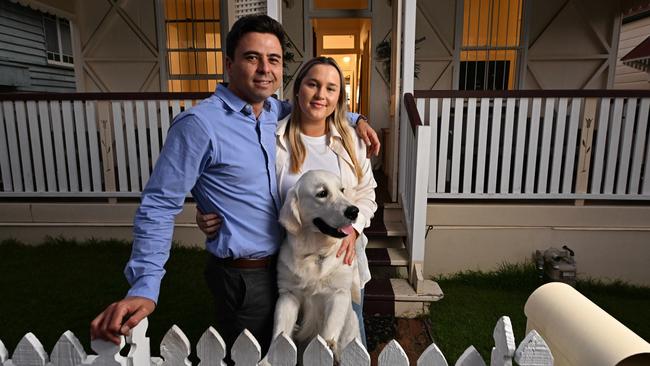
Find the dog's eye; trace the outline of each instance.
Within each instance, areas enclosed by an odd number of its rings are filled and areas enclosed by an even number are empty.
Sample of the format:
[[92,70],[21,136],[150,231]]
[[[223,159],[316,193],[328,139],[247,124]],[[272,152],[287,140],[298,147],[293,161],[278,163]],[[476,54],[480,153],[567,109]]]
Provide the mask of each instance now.
[[325,189],[322,190],[318,192],[317,191],[316,197],[320,198],[324,198],[328,196],[328,191]]
[[341,188],[340,191],[342,193],[344,193],[344,188]]

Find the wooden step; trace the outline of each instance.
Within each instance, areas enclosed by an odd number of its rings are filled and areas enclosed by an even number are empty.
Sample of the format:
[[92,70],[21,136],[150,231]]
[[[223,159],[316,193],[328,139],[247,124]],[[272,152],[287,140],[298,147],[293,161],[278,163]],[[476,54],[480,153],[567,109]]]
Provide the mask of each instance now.
[[365,287],[364,306],[364,313],[368,315],[389,315],[399,317],[416,317],[428,313],[429,303],[442,299],[444,295],[438,284],[436,282],[428,280],[427,292],[422,294],[417,294],[407,280],[392,278],[390,279],[373,279],[367,283]]
[[406,248],[383,248],[367,247],[366,250],[366,255],[370,266],[389,266],[393,267],[398,266],[408,266],[408,254]]

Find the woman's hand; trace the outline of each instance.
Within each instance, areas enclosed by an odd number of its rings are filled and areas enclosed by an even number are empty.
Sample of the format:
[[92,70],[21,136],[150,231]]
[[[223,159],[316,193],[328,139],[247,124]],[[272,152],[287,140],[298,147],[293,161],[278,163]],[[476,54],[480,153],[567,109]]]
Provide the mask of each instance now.
[[357,230],[353,230],[351,234],[343,238],[341,246],[336,254],[337,258],[341,256],[344,252],[345,254],[343,261],[344,264],[352,265],[352,263],[356,256],[356,248],[355,244],[358,236]]
[[196,214],[196,222],[201,231],[210,239],[214,238],[218,233],[220,229],[222,222],[222,218],[216,213],[211,213],[203,214],[197,207]]

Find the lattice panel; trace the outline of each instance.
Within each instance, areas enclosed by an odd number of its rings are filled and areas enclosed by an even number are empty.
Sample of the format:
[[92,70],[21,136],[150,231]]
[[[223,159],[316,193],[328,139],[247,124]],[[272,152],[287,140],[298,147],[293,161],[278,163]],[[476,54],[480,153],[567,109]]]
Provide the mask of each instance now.
[[239,0],[235,1],[235,19],[238,19],[244,16],[248,15],[263,14],[267,14],[267,1]]

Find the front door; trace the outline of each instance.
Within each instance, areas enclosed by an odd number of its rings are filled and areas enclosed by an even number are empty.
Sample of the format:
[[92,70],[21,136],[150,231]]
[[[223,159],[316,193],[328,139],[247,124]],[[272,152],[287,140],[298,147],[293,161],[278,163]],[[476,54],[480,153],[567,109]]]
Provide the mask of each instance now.
[[336,60],[344,74],[349,110],[367,115],[369,114],[371,101],[369,97],[370,81],[371,33],[371,8],[368,0],[311,0],[309,1],[283,1],[282,18],[288,37],[287,51],[285,53],[285,67],[284,90],[285,95],[290,96],[294,78],[303,62],[317,56],[329,56]]

